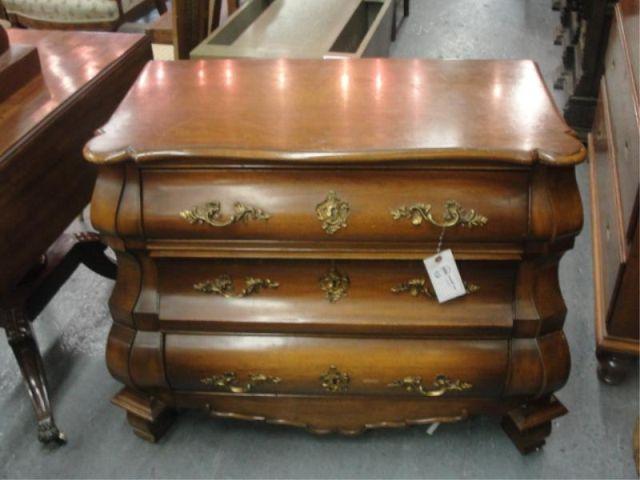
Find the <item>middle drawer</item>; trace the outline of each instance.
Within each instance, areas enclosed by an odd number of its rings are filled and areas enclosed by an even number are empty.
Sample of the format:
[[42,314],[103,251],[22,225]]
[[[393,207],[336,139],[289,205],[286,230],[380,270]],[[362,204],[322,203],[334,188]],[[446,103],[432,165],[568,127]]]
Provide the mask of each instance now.
[[442,304],[436,300],[424,266],[421,261],[329,261],[193,259],[156,259],[158,270],[159,311],[160,327],[164,330],[195,331],[336,333],[372,335],[406,335],[507,338],[511,332],[513,320],[513,299],[517,262],[459,262],[458,267],[469,294]]

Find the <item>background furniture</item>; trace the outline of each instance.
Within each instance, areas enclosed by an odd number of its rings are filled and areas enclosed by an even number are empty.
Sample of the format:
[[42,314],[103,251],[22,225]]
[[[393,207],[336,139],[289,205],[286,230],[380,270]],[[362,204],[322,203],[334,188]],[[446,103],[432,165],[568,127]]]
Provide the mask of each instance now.
[[[173,10],[170,8],[150,25],[146,32],[152,37],[152,43],[165,44],[174,44]],[[209,0],[209,15],[211,19],[211,25],[207,33],[217,28],[221,21],[223,4],[222,0]],[[239,8],[239,0],[227,0],[227,15],[229,15]],[[187,48],[190,52],[194,45]]]
[[[205,39],[211,31],[215,30],[221,23],[222,0],[173,0],[172,4],[173,14],[173,29],[176,35],[173,35],[174,45],[174,55],[176,59],[188,59],[192,49]],[[227,11],[230,16],[233,13],[239,8],[240,0],[227,0]]]
[[395,0],[299,0],[295,1],[279,0],[249,0],[224,24],[191,51],[191,58],[227,57],[294,58],[383,57],[388,55],[393,25]]
[[638,0],[621,0],[615,8],[605,59],[604,74],[600,82],[600,89],[593,130],[589,138],[594,264],[596,337],[600,379],[608,383],[617,383],[623,379],[629,355],[637,357],[640,352],[639,333],[638,282],[638,188],[640,173],[640,85],[638,75],[640,65],[640,17]]
[[63,437],[55,424],[48,396],[43,365],[30,324],[48,300],[81,261],[103,274],[114,275],[114,269],[101,254],[103,249],[95,235],[59,236],[88,203],[95,179],[96,169],[82,160],[82,146],[108,118],[151,55],[148,38],[139,35],[25,30],[9,30],[8,35],[13,49],[0,56],[0,73],[21,52],[33,52],[41,68],[33,72],[29,83],[15,84],[9,95],[0,95],[0,257],[0,324],[4,329],[18,361],[36,413],[39,439],[43,441],[62,441]]
[[[365,59],[340,61],[223,59],[192,62],[151,62],[108,124],[85,148],[85,157],[100,168],[92,202],[92,220],[118,256],[118,278],[109,304],[114,322],[107,345],[107,364],[112,375],[126,386],[113,401],[125,410],[136,434],[155,441],[170,424],[176,407],[200,408],[213,415],[305,427],[317,433],[359,433],[363,429],[461,420],[477,413],[502,416],[505,431],[523,454],[539,448],[551,430],[551,421],[567,411],[552,394],[564,385],[570,370],[568,346],[562,330],[566,309],[558,284],[558,263],[582,226],[582,208],[573,168],[586,154],[557,112],[533,61],[444,61]],[[421,259],[435,253],[441,241],[455,253],[468,295],[446,303],[437,303]]]
[[[391,40],[395,42],[397,35],[398,31],[410,13],[410,0],[394,0],[394,4],[392,28]],[[400,8],[401,12],[399,13]]]
[[134,20],[138,18],[155,6],[161,14],[166,12],[165,0],[2,0],[10,19],[15,26],[43,29],[98,30],[115,31],[123,22]]
[[169,9],[155,20],[147,27],[146,32],[151,38],[151,42],[155,44],[164,44],[173,45],[173,17],[172,10],[169,6]]
[[560,11],[560,23],[554,43],[564,45],[563,56],[563,70],[554,85],[557,88],[563,89],[568,93],[569,97],[564,107],[564,118],[586,143],[587,134],[591,131],[597,100],[600,80],[604,66],[604,59],[615,0],[554,0],[552,4],[554,9]]

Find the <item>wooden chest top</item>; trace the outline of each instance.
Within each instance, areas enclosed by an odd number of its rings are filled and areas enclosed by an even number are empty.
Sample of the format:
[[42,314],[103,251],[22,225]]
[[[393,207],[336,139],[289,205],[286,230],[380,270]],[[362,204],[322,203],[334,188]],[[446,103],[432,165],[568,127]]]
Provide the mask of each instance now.
[[528,61],[476,61],[377,59],[334,61],[280,60],[210,60],[149,63],[108,124],[86,147],[85,156],[94,163],[109,163],[131,159],[139,162],[187,157],[222,163],[291,163],[364,162],[485,160],[527,165],[539,162],[551,165],[570,165],[582,161],[586,152],[581,143],[574,137],[556,109],[535,63]]

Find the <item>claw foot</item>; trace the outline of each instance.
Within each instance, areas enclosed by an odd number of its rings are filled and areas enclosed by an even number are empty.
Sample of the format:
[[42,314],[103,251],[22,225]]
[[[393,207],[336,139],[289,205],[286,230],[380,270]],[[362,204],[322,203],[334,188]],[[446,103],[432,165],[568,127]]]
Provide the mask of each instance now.
[[58,428],[55,424],[52,419],[46,419],[38,422],[38,437],[39,441],[45,444],[63,445],[67,443],[66,437]]

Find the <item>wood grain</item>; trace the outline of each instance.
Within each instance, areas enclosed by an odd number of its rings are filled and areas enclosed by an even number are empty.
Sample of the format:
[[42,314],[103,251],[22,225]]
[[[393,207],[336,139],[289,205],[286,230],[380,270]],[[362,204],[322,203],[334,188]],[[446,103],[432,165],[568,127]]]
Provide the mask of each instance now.
[[0,236],[0,256],[4,266],[0,273],[0,292],[18,281],[89,201],[97,169],[82,161],[82,146],[108,118],[151,54],[148,39],[138,35],[67,32],[52,32],[9,30],[11,43],[37,46],[43,73],[0,103],[0,181],[3,187],[0,197],[0,222],[3,230]]
[[[93,139],[85,150],[86,158],[96,163],[109,163],[131,159],[144,162],[172,157],[207,157],[211,165],[223,160],[246,164],[263,161],[301,164],[350,161],[367,163],[409,161],[419,163],[449,159],[491,160],[526,165],[540,161],[551,165],[574,164],[584,159],[586,151],[580,142],[573,136],[553,105],[536,65],[529,61],[462,61],[362,59],[324,63],[316,60],[205,60],[194,62],[150,62],[101,135]],[[180,89],[181,95],[163,95]]]
[[[342,62],[225,60],[150,64],[103,132],[88,144],[84,154],[99,168],[91,218],[120,260],[119,277],[110,303],[114,323],[106,353],[112,374],[127,386],[118,398],[137,434],[154,441],[167,422],[150,414],[152,400],[167,408],[201,408],[213,415],[301,426],[315,432],[355,434],[368,428],[460,420],[477,413],[503,415],[505,431],[524,454],[541,446],[551,430],[551,420],[567,412],[552,395],[566,383],[570,368],[569,348],[562,330],[567,310],[560,291],[557,264],[582,227],[582,206],[573,168],[585,152],[558,115],[532,62],[444,62],[385,60]],[[421,260],[437,250],[447,199],[488,218],[486,224],[445,227],[442,246],[454,249],[463,279],[480,287],[465,297],[439,304],[419,291],[394,293],[393,287],[426,274]],[[338,229],[328,234],[316,210],[332,191],[350,207]],[[392,219],[391,210],[416,203],[431,204],[433,217],[415,225],[407,218]],[[192,208],[218,201],[222,214],[213,221]],[[244,206],[262,209],[263,219],[234,218]],[[179,93],[148,103],[149,95],[180,84]],[[327,388],[327,374],[333,374],[340,388]],[[222,290],[216,282],[221,279],[231,285]],[[342,281],[325,279],[329,271]],[[406,388],[388,386],[400,380]]]

